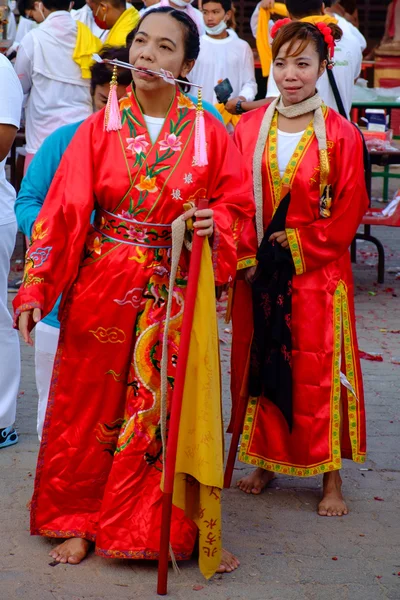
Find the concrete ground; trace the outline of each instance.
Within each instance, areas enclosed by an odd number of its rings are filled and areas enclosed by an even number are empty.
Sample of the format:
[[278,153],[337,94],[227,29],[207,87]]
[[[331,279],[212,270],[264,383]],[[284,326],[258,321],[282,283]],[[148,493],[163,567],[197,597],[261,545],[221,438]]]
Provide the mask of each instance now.
[[[170,574],[169,598],[179,600],[209,599],[218,600],[400,600],[400,334],[400,280],[395,277],[400,270],[400,231],[383,228],[376,233],[385,244],[387,259],[385,284],[377,286],[374,248],[366,243],[359,244],[358,263],[355,267],[357,322],[360,346],[364,352],[382,354],[383,362],[362,360],[366,395],[368,426],[368,459],[365,466],[345,461],[344,490],[351,513],[343,518],[323,518],[316,515],[316,508],[321,492],[320,477],[302,480],[278,477],[269,490],[258,497],[247,496],[233,487],[223,492],[224,544],[241,559],[241,567],[233,574],[217,576],[207,583],[200,574],[195,561],[183,564],[180,575]],[[36,401],[33,349],[22,345],[22,373],[17,422],[20,439],[19,445],[0,451],[0,528],[2,539],[0,558],[0,600],[152,600],[156,598],[156,564],[102,559],[92,555],[79,566],[50,566],[48,554],[53,542],[29,535],[29,515],[26,505],[31,496],[38,444],[36,433]],[[227,421],[230,407],[228,384],[230,333],[226,325],[221,325],[224,383],[224,413]],[[233,481],[250,470],[242,464],[237,463]]]

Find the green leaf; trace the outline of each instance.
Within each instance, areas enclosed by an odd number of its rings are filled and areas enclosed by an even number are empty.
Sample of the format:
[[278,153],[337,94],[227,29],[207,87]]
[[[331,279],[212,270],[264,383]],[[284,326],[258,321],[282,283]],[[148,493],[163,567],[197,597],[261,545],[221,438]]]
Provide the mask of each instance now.
[[156,169],[153,170],[153,176],[155,176],[164,171],[170,169],[170,166],[168,165],[164,165],[166,166],[161,166]]
[[176,134],[177,136],[181,134],[187,125],[190,124],[190,121],[185,121],[179,128],[178,130],[177,128]]

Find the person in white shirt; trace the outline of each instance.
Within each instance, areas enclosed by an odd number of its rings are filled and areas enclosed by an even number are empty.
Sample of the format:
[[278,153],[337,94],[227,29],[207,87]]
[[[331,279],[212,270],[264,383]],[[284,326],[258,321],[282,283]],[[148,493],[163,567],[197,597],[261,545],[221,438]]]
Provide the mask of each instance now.
[[24,93],[28,96],[26,111],[26,149],[27,155],[25,163],[26,168],[46,137],[58,127],[84,119],[93,113],[90,91],[90,79],[83,79],[81,68],[73,58],[77,42],[78,28],[77,24],[68,11],[70,0],[46,0],[33,3],[33,8],[25,10],[37,21],[42,20],[38,28],[31,31],[25,36],[19,47],[15,64],[15,70],[21,82]]
[[231,0],[203,0],[203,14],[206,32],[201,38],[200,45],[200,53],[193,69],[189,75],[189,80],[203,86],[202,92],[204,100],[214,104],[218,102],[214,89],[220,80],[229,79],[233,90],[230,98],[225,107],[229,112],[229,108],[236,108],[243,101],[253,101],[257,93],[257,85],[255,77],[254,60],[252,50],[247,42],[239,38],[235,32],[228,28],[231,15]]
[[[332,71],[334,75],[344,108],[348,118],[350,113],[355,80],[360,76],[362,61],[362,53],[359,40],[351,33],[343,31],[343,38],[335,44],[334,66]],[[304,18],[321,16],[321,21],[324,17],[324,3],[320,0],[285,0],[291,20],[300,20]],[[338,110],[337,104],[326,71],[317,82],[317,89],[325,104],[333,109]],[[248,103],[243,103],[241,107],[243,111],[248,111],[267,103],[271,99],[278,96],[279,92],[274,79],[272,67],[268,80],[266,99]]]
[[359,42],[362,53],[366,49],[367,45],[366,39],[355,25],[345,18],[336,12],[335,8],[338,4],[338,0],[324,0],[325,13],[330,14],[336,18],[339,26],[346,37],[350,34],[354,35]]
[[269,10],[273,8],[275,0],[261,0],[256,6],[255,10],[252,14],[250,21],[250,27],[254,38],[256,38],[258,25],[259,13],[262,8]]
[[154,5],[158,4],[158,0],[143,0],[144,7],[138,11],[141,17],[145,14],[146,10],[152,7],[154,8]]
[[162,0],[159,2],[152,4],[146,0],[146,7],[143,11],[143,15],[150,10],[155,9],[160,7],[169,6],[177,10],[181,10],[186,12],[193,20],[196,24],[200,35],[203,35],[205,32],[204,22],[202,12],[192,6],[191,5],[194,0]]
[[0,54],[0,449],[18,442],[18,436],[13,426],[15,421],[16,411],[16,403],[20,378],[20,358],[18,334],[12,327],[12,319],[7,307],[7,297],[8,277],[11,257],[15,244],[17,225],[14,212],[15,190],[6,180],[5,167],[5,162],[20,124],[23,96],[21,85],[9,61],[4,55]]

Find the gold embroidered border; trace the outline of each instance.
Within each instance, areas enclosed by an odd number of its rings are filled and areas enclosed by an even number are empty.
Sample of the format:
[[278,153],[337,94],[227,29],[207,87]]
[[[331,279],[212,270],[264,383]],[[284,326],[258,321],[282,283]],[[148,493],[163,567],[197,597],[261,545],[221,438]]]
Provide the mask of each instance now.
[[293,261],[295,267],[295,271],[296,275],[300,275],[304,273],[306,269],[299,233],[297,228],[293,229],[287,228],[286,230],[287,238],[289,245]]
[[330,408],[331,417],[329,447],[329,458],[326,462],[307,466],[280,463],[276,463],[262,457],[250,455],[249,451],[254,431],[254,427],[261,398],[250,398],[246,414],[239,457],[242,462],[274,472],[301,477],[308,477],[335,470],[341,469],[340,424],[340,397],[341,393],[340,372],[341,340],[342,316],[342,289],[340,283],[334,293],[333,302],[333,331],[334,335]]
[[[346,376],[356,394],[358,399],[360,395],[359,390],[357,372],[355,361],[355,352],[349,312],[349,308],[347,292],[347,287],[344,282],[340,282],[342,301],[343,336],[346,371]],[[359,428],[360,424],[360,404],[350,390],[347,390],[348,408],[349,434],[351,444],[353,461],[362,463],[366,461],[366,456],[365,452],[360,452],[359,448],[360,434]]]
[[282,185],[290,186],[305,153],[314,135],[313,120],[310,122],[298,144],[287,166],[282,178],[281,179],[277,156],[278,146],[278,112],[276,111],[272,121],[268,139],[268,161],[270,168],[274,197],[274,210],[276,211],[281,199],[281,191]]
[[251,256],[253,257],[247,257],[239,260],[237,264],[237,270],[239,270],[251,267],[256,265],[257,263],[255,256]]

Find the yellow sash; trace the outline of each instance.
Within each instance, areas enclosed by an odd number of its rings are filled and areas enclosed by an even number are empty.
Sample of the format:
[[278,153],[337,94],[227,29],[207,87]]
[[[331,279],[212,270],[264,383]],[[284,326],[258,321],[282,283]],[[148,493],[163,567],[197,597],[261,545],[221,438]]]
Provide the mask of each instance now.
[[204,576],[208,579],[216,572],[221,560],[221,507],[220,498],[223,485],[223,433],[221,403],[221,386],[219,356],[219,341],[215,306],[214,279],[210,247],[206,240],[203,246],[200,275],[195,307],[184,390],[178,443],[173,503],[184,510],[186,515],[196,523],[199,529],[199,567]]
[[81,68],[82,78],[87,79],[91,79],[91,73],[90,68],[93,63],[92,55],[99,52],[102,46],[102,42],[94,35],[86,25],[79,21],[77,21],[77,39],[76,44],[72,58],[79,66]]
[[221,115],[223,119],[225,126],[226,126],[231,123],[235,128],[236,126],[240,120],[241,116],[242,115],[233,115],[230,113],[225,109],[225,105],[221,103],[216,103],[215,107]]
[[126,46],[126,37],[136,26],[140,18],[139,12],[133,7],[124,11],[111,29],[106,39],[105,45],[110,46]]
[[329,24],[337,24],[338,20],[332,16],[327,14],[325,15],[315,15],[302,18],[300,21],[314,24],[324,22],[322,23]]
[[261,64],[263,77],[267,77],[269,75],[272,59],[272,53],[269,38],[269,23],[271,14],[276,14],[282,17],[288,17],[288,12],[285,4],[276,2],[271,10],[261,8],[259,13],[258,26],[257,25],[256,42],[257,48]]

